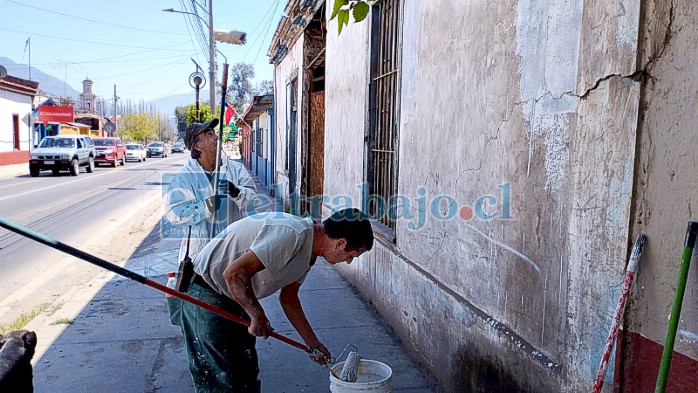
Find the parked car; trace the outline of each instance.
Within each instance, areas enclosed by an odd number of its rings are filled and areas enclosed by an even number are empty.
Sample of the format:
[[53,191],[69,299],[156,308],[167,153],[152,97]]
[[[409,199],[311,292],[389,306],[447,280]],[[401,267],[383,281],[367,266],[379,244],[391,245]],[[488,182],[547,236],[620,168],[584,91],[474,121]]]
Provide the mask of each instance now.
[[147,157],[149,158],[155,156],[167,157],[167,148],[164,144],[163,142],[153,142],[148,145],[147,150]]
[[45,137],[38,146],[30,151],[29,169],[31,177],[38,177],[42,170],[51,170],[54,175],[58,175],[61,170],[69,170],[72,176],[78,176],[80,166],[86,166],[86,173],[92,173],[95,165],[94,159],[96,155],[95,146],[91,138],[83,135],[60,135]]
[[119,137],[101,137],[99,138],[93,138],[97,154],[95,158],[95,163],[99,164],[102,163],[106,163],[116,167],[118,160],[123,165],[125,165],[126,159],[126,148]]
[[176,143],[172,146],[171,151],[173,153],[177,152],[180,153],[184,153],[185,147],[186,146],[182,143]]
[[126,143],[126,160],[137,160],[138,162],[145,161],[147,156],[146,149],[142,144],[138,143]]

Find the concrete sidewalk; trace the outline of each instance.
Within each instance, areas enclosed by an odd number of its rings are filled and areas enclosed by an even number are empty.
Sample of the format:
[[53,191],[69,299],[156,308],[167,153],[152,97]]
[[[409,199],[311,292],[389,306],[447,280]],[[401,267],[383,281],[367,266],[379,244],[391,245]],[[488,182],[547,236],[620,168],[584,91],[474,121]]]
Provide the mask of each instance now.
[[[34,384],[37,392],[189,392],[193,390],[179,328],[170,324],[164,293],[106,271],[84,288],[65,294],[25,328],[36,331],[39,342],[34,360]],[[347,344],[356,345],[363,357],[388,364],[393,370],[393,392],[438,392],[442,391],[433,379],[409,357],[391,331],[334,268],[323,261],[318,261],[311,271],[300,293],[306,313],[318,336],[337,357]],[[258,340],[257,346],[259,354],[263,392],[329,392],[329,371],[309,360],[304,352],[274,339]],[[166,283],[166,273],[176,268],[179,240],[161,239],[158,224],[124,267],[161,283]],[[283,314],[276,295],[263,300],[262,304],[277,332],[297,340],[298,336]],[[259,183],[259,193],[268,192]]]
[[29,175],[29,166],[28,161],[27,163],[0,165],[0,177],[12,177],[24,175]]

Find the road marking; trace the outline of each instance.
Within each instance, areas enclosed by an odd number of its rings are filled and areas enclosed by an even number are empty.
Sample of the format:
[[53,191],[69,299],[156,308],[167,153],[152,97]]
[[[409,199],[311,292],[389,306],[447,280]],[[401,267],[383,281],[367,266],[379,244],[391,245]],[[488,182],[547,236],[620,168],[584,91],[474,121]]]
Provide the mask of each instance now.
[[[87,177],[81,177],[77,179],[70,181],[66,183],[62,183],[51,186],[36,189],[17,194],[11,195],[4,197],[0,198],[0,202],[1,201],[22,196],[27,195],[38,192],[43,192],[47,190],[75,183],[81,181],[91,179],[102,176],[110,174],[115,173],[114,171],[110,171],[94,175],[94,173]],[[134,166],[129,166],[129,168],[137,168],[151,163],[145,162]],[[120,171],[127,168],[123,167],[116,170],[116,171]],[[170,160],[176,158],[176,157],[162,159],[165,160]]]
[[[104,250],[109,250],[102,237],[94,237],[81,244],[78,249],[89,254],[94,255],[118,266],[123,267],[131,255],[144,240],[162,216],[159,203],[161,196],[159,192],[149,192],[138,200],[122,206],[118,211],[114,211],[112,217],[103,228],[103,233],[109,233],[112,240],[120,246],[114,254],[106,255]],[[61,253],[51,255],[52,260],[27,283],[5,298],[0,300],[0,317],[4,316],[25,299],[43,287],[59,272],[76,263],[89,263],[67,253]],[[42,253],[51,249],[51,248],[42,249]],[[134,225],[127,226],[130,222]]]

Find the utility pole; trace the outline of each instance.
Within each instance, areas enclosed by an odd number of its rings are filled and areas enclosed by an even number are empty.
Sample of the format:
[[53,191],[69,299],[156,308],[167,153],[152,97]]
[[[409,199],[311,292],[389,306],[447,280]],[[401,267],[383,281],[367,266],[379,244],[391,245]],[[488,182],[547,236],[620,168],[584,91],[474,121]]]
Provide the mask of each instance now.
[[116,84],[114,84],[114,95],[113,99],[114,103],[114,119],[115,129],[114,136],[117,135],[118,131],[118,122],[117,103],[118,97],[116,91]]
[[31,71],[31,42],[30,38],[32,37],[29,37],[27,41],[27,43],[29,51],[29,78],[30,82],[32,80]]
[[216,110],[215,112],[216,105],[215,101],[216,95],[216,74],[215,51],[215,46],[213,24],[213,9],[212,0],[208,0],[209,10],[209,21],[208,25],[209,29],[209,46],[210,54],[209,52],[210,74],[209,78],[210,82],[209,86],[210,94],[210,105],[211,113],[215,116]]
[[[214,31],[213,26],[213,9],[212,0],[208,0],[208,22],[197,14],[195,13],[175,10],[171,8],[161,10],[163,11],[191,15],[199,19],[201,23],[205,24],[209,31],[209,63],[210,67],[209,80],[210,99],[209,100],[212,114],[216,113],[216,71],[215,54],[216,50],[215,45],[216,40],[236,45],[243,45],[246,41],[246,33],[237,31]],[[193,82],[190,79],[190,84]]]

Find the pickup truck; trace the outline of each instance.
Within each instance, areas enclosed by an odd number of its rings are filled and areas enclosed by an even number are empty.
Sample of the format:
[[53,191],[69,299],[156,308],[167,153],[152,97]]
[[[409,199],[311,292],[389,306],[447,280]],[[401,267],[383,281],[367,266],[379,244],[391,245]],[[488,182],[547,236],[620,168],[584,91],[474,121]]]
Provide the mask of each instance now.
[[98,164],[103,163],[109,164],[114,167],[117,167],[117,160],[121,165],[125,165],[126,161],[126,148],[120,138],[112,137],[100,137],[98,138],[94,138],[94,142],[97,154],[94,161]]
[[58,175],[61,170],[68,170],[72,176],[78,176],[81,165],[86,167],[86,173],[92,173],[94,169],[94,159],[96,155],[96,151],[92,140],[89,136],[81,135],[59,135],[45,137],[37,148],[32,149],[30,153],[29,168],[31,177],[38,177],[42,170],[51,170],[54,175]]

